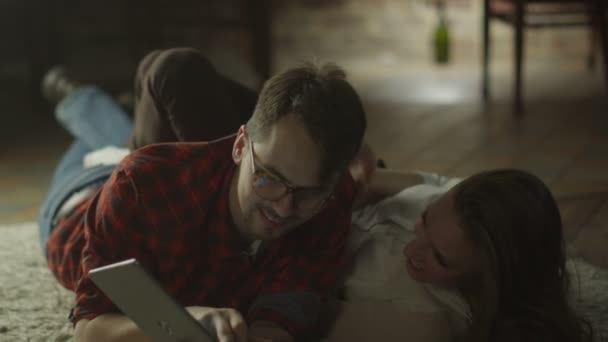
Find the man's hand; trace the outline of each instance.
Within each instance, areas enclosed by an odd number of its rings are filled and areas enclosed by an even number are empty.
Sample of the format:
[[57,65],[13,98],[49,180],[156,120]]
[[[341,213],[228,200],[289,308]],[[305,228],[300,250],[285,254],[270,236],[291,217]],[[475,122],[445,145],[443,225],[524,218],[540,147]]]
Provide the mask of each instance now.
[[286,331],[277,324],[272,322],[264,321],[256,321],[251,324],[249,331],[249,338],[248,342],[295,342],[294,338]]
[[377,167],[377,159],[375,154],[367,143],[364,143],[355,157],[351,162],[349,166],[349,170],[353,179],[357,182],[368,183],[373,175]]
[[364,143],[358,153],[349,165],[349,171],[355,182],[357,190],[354,206],[357,207],[363,204],[367,199],[371,181],[376,171],[376,156],[368,144]]
[[236,310],[228,308],[218,308],[195,306],[190,306],[185,309],[210,332],[215,334],[219,342],[247,342],[247,325],[241,314]]

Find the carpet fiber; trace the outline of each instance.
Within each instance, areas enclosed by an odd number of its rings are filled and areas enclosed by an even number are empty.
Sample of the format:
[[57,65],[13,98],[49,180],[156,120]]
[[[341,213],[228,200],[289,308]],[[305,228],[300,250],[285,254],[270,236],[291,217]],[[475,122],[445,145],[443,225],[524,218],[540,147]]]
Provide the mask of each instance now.
[[[0,341],[41,341],[67,341],[71,339],[73,328],[67,317],[73,301],[72,293],[59,286],[52,275],[48,270],[38,244],[36,223],[24,223],[22,224],[0,226]],[[577,279],[582,295],[577,302],[579,309],[594,321],[597,328],[604,336],[608,336],[608,271],[599,269],[577,259],[574,263],[577,271],[573,278]]]
[[71,339],[73,332],[72,324],[67,319],[73,298],[73,294],[62,287],[57,283],[47,267],[38,243],[37,227],[35,223],[26,223],[0,227],[0,341],[38,341],[42,342],[55,341],[67,341]]

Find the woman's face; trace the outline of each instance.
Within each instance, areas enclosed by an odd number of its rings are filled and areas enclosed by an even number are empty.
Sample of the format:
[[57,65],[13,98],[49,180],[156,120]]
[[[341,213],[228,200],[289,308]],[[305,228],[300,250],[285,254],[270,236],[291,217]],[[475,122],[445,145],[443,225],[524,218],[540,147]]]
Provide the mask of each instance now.
[[429,205],[415,225],[416,238],[406,245],[403,252],[407,259],[407,271],[413,279],[418,281],[446,287],[454,287],[459,285],[458,280],[476,271],[478,267],[474,246],[466,237],[464,231],[460,226],[458,217],[454,210],[453,191],[449,191],[433,203]]

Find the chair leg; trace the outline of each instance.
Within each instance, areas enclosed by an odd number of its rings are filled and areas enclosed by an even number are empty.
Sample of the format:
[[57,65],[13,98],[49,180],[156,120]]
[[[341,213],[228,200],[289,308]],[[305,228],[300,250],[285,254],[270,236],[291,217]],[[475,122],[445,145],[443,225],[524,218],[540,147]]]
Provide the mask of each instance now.
[[589,54],[587,58],[587,67],[589,71],[591,71],[595,68],[596,62],[596,50],[597,40],[598,38],[596,26],[594,25],[589,32]]
[[489,0],[484,0],[483,17],[483,38],[482,36],[483,41],[482,54],[483,52],[482,71],[482,96],[484,101],[487,101],[489,98],[489,64],[490,42],[490,15]]
[[514,92],[514,112],[517,117],[523,115],[522,84],[523,86],[522,77],[523,70],[524,36],[524,5],[522,0],[516,1],[515,20],[515,69]]
[[608,27],[608,20],[607,16],[608,16],[606,4],[604,0],[596,0],[597,16],[596,20],[600,38],[604,64],[604,73],[607,91],[608,91]]

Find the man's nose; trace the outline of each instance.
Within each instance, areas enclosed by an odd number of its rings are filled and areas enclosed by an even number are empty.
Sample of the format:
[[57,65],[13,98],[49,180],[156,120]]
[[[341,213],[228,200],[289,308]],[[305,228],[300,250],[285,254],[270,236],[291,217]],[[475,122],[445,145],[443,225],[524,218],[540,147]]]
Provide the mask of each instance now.
[[272,207],[273,209],[280,218],[287,218],[293,215],[295,210],[294,203],[293,194],[290,192],[278,200],[274,201]]

